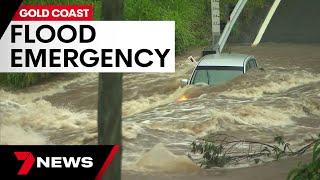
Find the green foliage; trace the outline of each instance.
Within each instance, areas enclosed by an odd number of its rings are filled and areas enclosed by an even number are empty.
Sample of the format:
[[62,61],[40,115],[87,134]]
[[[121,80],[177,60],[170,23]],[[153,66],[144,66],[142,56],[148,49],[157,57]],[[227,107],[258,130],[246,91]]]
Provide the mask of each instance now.
[[273,150],[274,154],[274,156],[275,160],[279,160],[280,159],[284,156],[286,155],[287,147],[288,147],[288,143],[285,142],[283,137],[281,136],[276,136],[274,139],[274,141],[276,144],[272,150]]
[[148,0],[125,0],[125,7],[124,14],[126,20],[167,20],[176,22],[176,52],[180,53],[186,50],[191,47],[205,45],[209,44],[209,39],[211,31],[210,0],[191,0],[187,1],[183,0],[168,0],[164,1]]
[[[241,161],[245,161],[245,163],[252,162],[256,164],[262,162],[267,157],[275,159],[273,160],[278,160],[284,157],[288,157],[300,155],[304,153],[309,149],[315,144],[313,151],[313,164],[308,166],[307,171],[305,166],[301,169],[295,170],[294,175],[297,171],[301,172],[306,173],[314,172],[315,174],[319,173],[320,161],[320,139],[316,139],[310,143],[295,151],[292,151],[290,147],[288,142],[286,142],[282,136],[278,136],[274,138],[274,144],[269,144],[255,141],[238,139],[237,137],[231,136],[224,134],[213,134],[208,136],[201,140],[195,140],[191,145],[191,152],[195,154],[199,154],[203,156],[200,161],[201,165],[207,168],[214,167],[222,167],[226,165],[237,164]],[[244,147],[241,150],[236,147]],[[304,177],[310,177],[309,175]],[[300,180],[298,179],[292,179],[295,180]],[[315,177],[319,178],[318,176]]]
[[4,73],[0,73],[0,86],[1,86],[5,85],[7,80],[6,81],[6,76],[8,76]]
[[315,143],[313,149],[312,160],[311,162],[307,164],[301,165],[300,164],[298,168],[292,170],[289,174],[287,179],[290,180],[306,180],[304,179],[313,180],[319,180],[320,178],[320,139],[318,139]]
[[47,73],[9,73],[1,76],[3,77],[4,75],[6,79],[5,84],[11,87],[16,88],[22,88],[27,87],[34,84],[39,82],[42,80],[49,78],[51,75]]
[[224,148],[221,144],[215,145],[215,144],[211,142],[201,143],[194,142],[191,144],[192,148],[191,152],[194,153],[199,153],[203,155],[203,159],[201,163],[201,166],[203,166],[207,168],[214,167],[222,167],[229,162],[230,162],[231,158],[225,155]]

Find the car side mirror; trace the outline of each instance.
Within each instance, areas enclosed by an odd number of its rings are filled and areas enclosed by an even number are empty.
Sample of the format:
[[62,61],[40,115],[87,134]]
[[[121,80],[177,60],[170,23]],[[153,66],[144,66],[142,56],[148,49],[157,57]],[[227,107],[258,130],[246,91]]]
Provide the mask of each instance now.
[[188,81],[190,80],[187,79],[183,79],[180,81],[181,87],[187,86],[188,85]]

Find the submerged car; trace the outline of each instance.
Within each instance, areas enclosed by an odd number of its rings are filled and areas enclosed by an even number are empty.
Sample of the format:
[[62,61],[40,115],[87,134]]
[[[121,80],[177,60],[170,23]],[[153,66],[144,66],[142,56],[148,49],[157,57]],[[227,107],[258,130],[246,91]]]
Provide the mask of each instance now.
[[204,56],[200,59],[189,80],[188,79],[184,79],[181,81],[182,85],[208,85],[212,86],[219,85],[223,84],[249,71],[258,67],[255,57],[253,56],[241,54],[211,54]]

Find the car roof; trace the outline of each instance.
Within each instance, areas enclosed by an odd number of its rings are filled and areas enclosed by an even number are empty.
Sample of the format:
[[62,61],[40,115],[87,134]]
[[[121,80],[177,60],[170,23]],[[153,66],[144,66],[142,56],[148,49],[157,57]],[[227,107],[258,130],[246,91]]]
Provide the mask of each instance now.
[[232,66],[243,67],[244,65],[245,60],[249,57],[250,57],[249,55],[239,54],[209,54],[211,55],[207,55],[201,58],[199,63],[198,66]]

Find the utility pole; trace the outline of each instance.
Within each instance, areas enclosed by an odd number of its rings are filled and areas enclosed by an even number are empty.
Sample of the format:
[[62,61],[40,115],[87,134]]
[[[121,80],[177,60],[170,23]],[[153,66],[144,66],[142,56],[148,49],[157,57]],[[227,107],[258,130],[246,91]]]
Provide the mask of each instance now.
[[223,50],[231,32],[231,31],[239,16],[243,10],[245,6],[248,1],[249,0],[238,0],[238,1],[231,14],[230,19],[226,25],[221,35],[217,44],[217,53],[221,53]]
[[215,48],[219,40],[220,36],[220,0],[211,0],[211,6],[212,24],[212,47]]
[[[122,73],[100,73],[99,76],[98,101],[98,144],[103,145],[107,145],[122,144],[122,79]],[[122,20],[123,10],[123,0],[103,0],[102,11],[103,16],[103,20],[113,21],[116,20]],[[115,156],[103,177],[104,180],[121,180],[121,156],[122,152],[120,147],[119,152]]]

